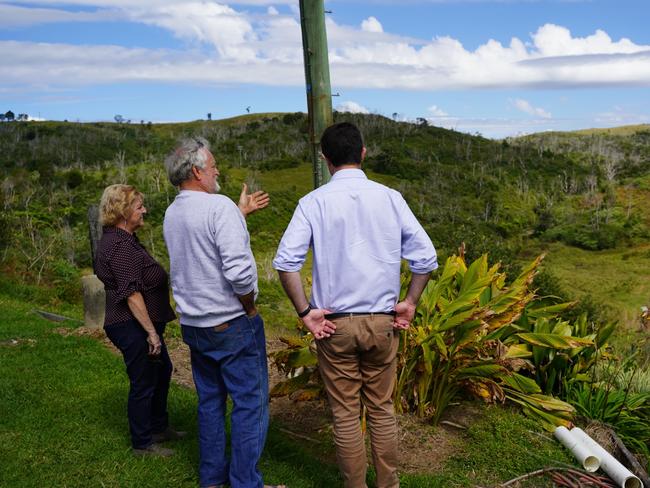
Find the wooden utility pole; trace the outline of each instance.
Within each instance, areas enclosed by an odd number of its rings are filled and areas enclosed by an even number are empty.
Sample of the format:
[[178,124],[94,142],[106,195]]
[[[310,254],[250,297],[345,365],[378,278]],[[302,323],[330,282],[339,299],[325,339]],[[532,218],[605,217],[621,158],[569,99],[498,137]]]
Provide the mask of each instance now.
[[307,99],[309,122],[309,142],[314,171],[314,184],[316,188],[329,181],[330,177],[326,164],[320,157],[320,138],[324,130],[333,122],[327,39],[325,21],[324,0],[300,0],[300,7]]

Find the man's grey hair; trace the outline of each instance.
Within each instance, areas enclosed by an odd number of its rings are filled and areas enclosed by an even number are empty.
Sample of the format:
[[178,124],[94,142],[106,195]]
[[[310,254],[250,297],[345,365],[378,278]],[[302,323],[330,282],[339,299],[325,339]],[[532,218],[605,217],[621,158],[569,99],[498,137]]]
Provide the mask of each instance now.
[[[183,139],[177,147],[165,160],[165,165],[168,177],[172,185],[177,186],[189,179],[192,173],[192,167],[195,166],[204,170],[208,159],[207,152],[211,150],[209,143],[205,138],[199,137],[191,137],[193,138]],[[202,151],[203,147],[207,151]]]

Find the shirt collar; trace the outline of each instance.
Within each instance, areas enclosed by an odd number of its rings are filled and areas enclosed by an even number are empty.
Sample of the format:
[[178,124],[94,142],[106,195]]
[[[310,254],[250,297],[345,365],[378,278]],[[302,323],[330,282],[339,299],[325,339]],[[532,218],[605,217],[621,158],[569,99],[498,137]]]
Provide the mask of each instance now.
[[135,233],[132,234],[118,227],[114,226],[103,226],[103,234],[114,234],[116,239],[120,241],[127,241],[132,240],[138,242],[138,239]]
[[363,170],[355,168],[346,168],[338,171],[331,177],[331,181],[340,179],[355,178],[360,178],[367,179],[367,177]]

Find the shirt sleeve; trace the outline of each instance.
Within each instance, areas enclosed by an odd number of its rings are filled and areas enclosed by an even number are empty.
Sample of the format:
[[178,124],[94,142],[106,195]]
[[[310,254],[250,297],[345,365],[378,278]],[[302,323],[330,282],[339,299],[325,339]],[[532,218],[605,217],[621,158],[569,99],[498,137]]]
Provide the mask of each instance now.
[[274,269],[279,271],[292,272],[299,271],[302,267],[305,261],[312,239],[312,229],[301,204],[299,203],[289,224],[280,242],[273,264]]
[[255,290],[256,272],[256,265],[250,247],[250,240],[245,221],[239,209],[232,201],[228,203],[219,212],[215,212],[214,218],[215,228],[215,238],[217,249],[222,261],[224,277],[231,285],[235,294],[241,296],[245,295]]
[[437,253],[428,235],[416,218],[401,195],[399,195],[401,210],[401,216],[402,226],[401,233],[402,253],[401,257],[407,261],[412,272],[418,274],[425,274],[437,269],[438,265],[437,260]]
[[126,241],[116,243],[108,261],[108,265],[114,277],[116,284],[116,289],[114,297],[116,304],[126,299],[136,292],[141,292],[143,287],[142,278],[142,274],[144,262],[144,257],[142,252],[138,252],[130,242]]

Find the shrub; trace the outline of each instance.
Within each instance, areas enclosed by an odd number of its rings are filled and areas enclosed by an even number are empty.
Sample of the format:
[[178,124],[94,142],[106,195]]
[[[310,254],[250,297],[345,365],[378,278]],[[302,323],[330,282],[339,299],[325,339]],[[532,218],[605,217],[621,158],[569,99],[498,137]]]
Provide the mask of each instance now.
[[599,250],[615,248],[619,244],[625,239],[626,233],[622,224],[602,224],[596,228],[588,224],[563,224],[548,230],[544,232],[543,237],[548,240],[557,240],[573,246],[588,250]]
[[13,227],[11,221],[9,214],[3,211],[0,211],[0,250],[2,250],[9,246],[11,242],[12,232]]
[[73,189],[76,188],[83,183],[83,174],[78,170],[71,170],[65,174],[66,184],[69,189]]
[[416,180],[421,178],[428,172],[428,168],[425,167],[409,155],[403,150],[399,150],[391,147],[387,147],[379,154],[373,157],[368,157],[365,162],[365,166],[378,173],[391,175],[410,180]]
[[297,112],[293,113],[288,113],[282,116],[282,122],[286,125],[293,125],[306,119],[306,115],[304,113],[300,112]]
[[298,167],[302,162],[299,158],[290,156],[282,157],[266,160],[259,164],[258,169],[266,171]]
[[573,410],[568,404],[542,394],[538,384],[524,372],[535,368],[529,359],[533,356],[532,347],[536,345],[557,350],[579,347],[589,341],[557,334],[538,334],[514,323],[534,300],[534,295],[529,288],[543,255],[526,267],[510,285],[506,286],[506,274],[498,272],[499,264],[488,268],[486,254],[467,267],[462,256],[449,258],[440,277],[429,284],[423,294],[416,318],[412,326],[403,336],[404,341],[398,361],[399,374],[395,395],[397,411],[414,411],[421,416],[429,416],[435,424],[457,393],[463,389],[489,403],[510,400],[522,406],[525,412],[548,426],[566,423]]
[[80,272],[76,267],[64,260],[60,259],[54,262],[52,266],[52,273],[51,284],[53,288],[55,296],[59,299],[71,303],[78,302],[81,297]]

